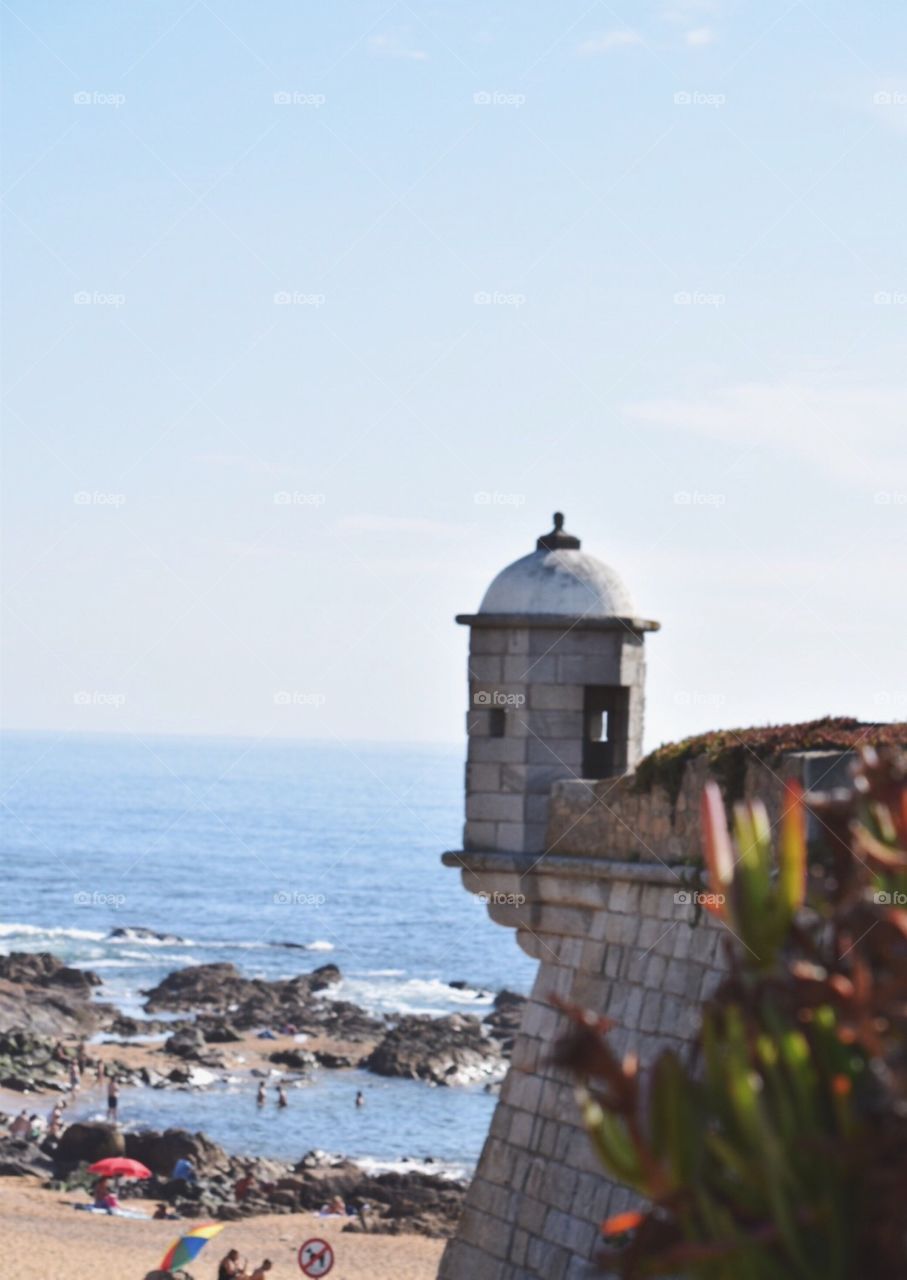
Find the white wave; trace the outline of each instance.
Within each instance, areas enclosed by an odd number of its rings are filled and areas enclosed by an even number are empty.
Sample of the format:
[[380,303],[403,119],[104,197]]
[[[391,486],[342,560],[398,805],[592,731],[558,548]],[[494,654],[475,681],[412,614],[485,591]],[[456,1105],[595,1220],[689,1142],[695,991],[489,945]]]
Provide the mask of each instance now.
[[468,1181],[472,1171],[466,1164],[451,1161],[433,1160],[429,1161],[417,1159],[383,1159],[376,1157],[355,1157],[355,1163],[367,1173],[374,1175],[390,1172],[404,1173],[419,1172],[457,1182]]
[[[406,1014],[427,1014],[440,1017],[463,1007],[473,1010],[485,1009],[492,1005],[493,993],[469,988],[456,990],[443,980],[436,978],[426,979],[413,977],[398,981],[384,981],[376,974],[370,978],[344,977],[341,983],[342,996],[373,1010]],[[332,988],[332,998],[336,998],[337,988]]]
[[107,935],[102,932],[80,929],[70,929],[58,927],[43,928],[38,926],[18,923],[0,924],[0,937],[8,938],[13,937],[46,938],[69,938],[74,940],[103,941]]
[[309,951],[326,952],[335,950],[334,944],[326,940],[316,940],[312,942],[305,944],[305,949]]

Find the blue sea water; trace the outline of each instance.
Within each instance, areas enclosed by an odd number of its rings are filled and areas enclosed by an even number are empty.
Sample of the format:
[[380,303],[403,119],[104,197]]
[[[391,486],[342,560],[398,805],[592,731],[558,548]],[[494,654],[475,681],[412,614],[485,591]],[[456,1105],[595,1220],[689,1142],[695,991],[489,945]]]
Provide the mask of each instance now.
[[[440,865],[439,853],[459,845],[462,816],[462,749],[458,747],[8,733],[0,739],[3,787],[0,827],[4,883],[0,949],[51,950],[69,963],[95,969],[105,982],[98,995],[134,1015],[141,1011],[142,991],[182,965],[230,959],[248,976],[287,977],[331,960],[345,975],[335,994],[378,1012],[446,1012],[487,1009],[495,989],[527,990],[534,970],[509,933],[489,923],[484,907],[463,890],[458,874]],[[442,1090],[407,1081],[384,1082],[356,1073],[319,1072],[311,1085],[295,1091],[284,1125],[250,1111],[244,1090],[228,1086],[201,1093],[125,1092],[122,1107],[148,1124],[175,1123],[205,1130],[234,1150],[288,1156],[312,1146],[379,1160],[428,1155],[466,1165],[475,1162],[494,1100],[478,1089]],[[181,941],[110,940],[110,930],[138,926],[177,936]],[[357,1114],[350,1098],[364,1082],[375,1102]],[[451,979],[467,983],[464,992],[448,986]]]

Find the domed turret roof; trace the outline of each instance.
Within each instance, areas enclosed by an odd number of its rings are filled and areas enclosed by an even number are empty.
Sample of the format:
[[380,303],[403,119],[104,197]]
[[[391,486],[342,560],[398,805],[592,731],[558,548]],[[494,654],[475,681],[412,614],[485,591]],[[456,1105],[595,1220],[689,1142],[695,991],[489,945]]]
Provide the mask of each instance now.
[[538,539],[536,550],[512,563],[498,574],[487,589],[479,609],[479,614],[547,615],[594,618],[633,617],[635,610],[630,594],[616,571],[595,557],[581,550],[580,540],[563,530],[564,516],[555,512],[553,530]]

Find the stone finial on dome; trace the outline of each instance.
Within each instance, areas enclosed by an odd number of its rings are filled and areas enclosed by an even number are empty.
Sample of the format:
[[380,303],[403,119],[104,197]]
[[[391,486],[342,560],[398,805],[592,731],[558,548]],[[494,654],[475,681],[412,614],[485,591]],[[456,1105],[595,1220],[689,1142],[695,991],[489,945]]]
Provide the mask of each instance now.
[[553,517],[554,527],[548,534],[541,536],[537,539],[537,550],[547,550],[551,551],[568,549],[579,550],[581,545],[580,539],[566,532],[563,527],[564,523],[564,515],[560,512],[555,512]]

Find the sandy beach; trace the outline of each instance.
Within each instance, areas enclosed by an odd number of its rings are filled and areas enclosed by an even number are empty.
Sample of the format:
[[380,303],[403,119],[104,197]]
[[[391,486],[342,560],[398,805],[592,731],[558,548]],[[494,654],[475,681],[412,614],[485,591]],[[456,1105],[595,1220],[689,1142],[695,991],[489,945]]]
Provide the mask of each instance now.
[[[0,1177],[0,1213],[4,1245],[0,1260],[0,1280],[140,1280],[160,1261],[173,1238],[193,1225],[187,1221],[148,1222],[80,1213],[71,1206],[79,1199],[78,1193],[59,1193],[42,1189],[36,1179]],[[219,1258],[234,1246],[254,1264],[266,1256],[272,1258],[274,1280],[289,1280],[302,1275],[295,1257],[302,1241],[318,1235],[334,1245],[336,1257],[331,1280],[433,1280],[445,1242],[413,1235],[391,1236],[342,1234],[340,1222],[325,1221],[311,1214],[261,1216],[227,1224],[218,1238],[210,1243],[190,1269],[195,1280],[215,1280]],[[124,1202],[125,1206],[145,1214],[150,1210],[148,1201]]]

